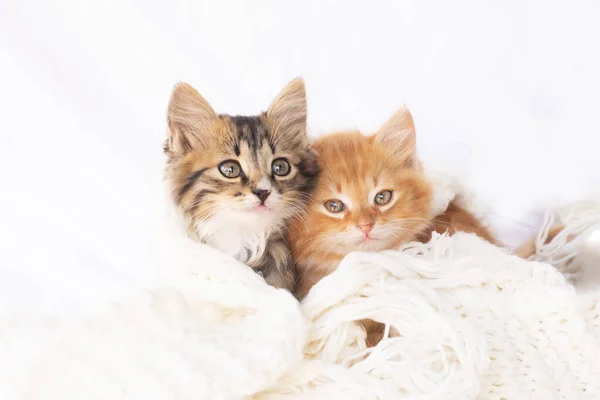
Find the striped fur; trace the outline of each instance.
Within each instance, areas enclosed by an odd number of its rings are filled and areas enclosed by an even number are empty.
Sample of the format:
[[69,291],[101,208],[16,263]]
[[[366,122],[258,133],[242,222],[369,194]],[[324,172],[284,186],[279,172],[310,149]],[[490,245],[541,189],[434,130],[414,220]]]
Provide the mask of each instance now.
[[[166,176],[170,184],[173,199],[189,224],[189,233],[198,240],[234,256],[263,275],[266,281],[274,286],[294,290],[296,281],[293,265],[285,238],[288,221],[303,212],[307,197],[312,189],[319,170],[306,134],[306,104],[304,84],[299,78],[288,84],[271,105],[268,111],[256,116],[240,116],[218,115],[194,88],[184,83],[175,86],[168,111],[169,136],[164,148],[168,158]],[[233,178],[224,177],[218,166],[229,160],[239,163],[241,174]],[[289,174],[280,177],[274,173],[272,163],[278,159],[285,159],[291,167]],[[259,190],[270,193],[263,203],[259,196]]]

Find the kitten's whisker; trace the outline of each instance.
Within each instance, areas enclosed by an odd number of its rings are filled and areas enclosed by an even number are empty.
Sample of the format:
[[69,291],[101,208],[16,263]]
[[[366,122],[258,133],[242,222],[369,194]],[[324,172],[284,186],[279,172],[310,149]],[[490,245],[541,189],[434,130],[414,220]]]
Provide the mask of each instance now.
[[[321,255],[321,262],[328,252],[323,252],[323,249],[329,248],[334,244],[338,243],[336,235],[331,234],[327,234],[322,237],[317,239],[314,243],[306,247],[302,253],[297,257],[300,258],[309,251],[311,251],[315,254],[309,259],[312,263],[317,255]],[[318,245],[315,250],[314,247]]]
[[[325,258],[330,254],[330,249],[338,242],[335,240],[331,239],[323,244],[315,254],[316,255],[320,254],[321,256],[319,259],[318,264],[322,264]],[[315,260],[314,255],[311,259],[311,263]]]
[[317,200],[311,193],[303,192],[299,192],[294,195],[296,195],[300,197],[306,198],[310,200],[316,201]]
[[292,211],[289,216],[288,214],[285,219],[289,220],[294,219],[300,220],[304,226],[306,231],[309,230],[307,217],[307,210],[302,205],[297,203],[296,201],[284,199],[281,203],[284,205],[284,209],[291,209]]

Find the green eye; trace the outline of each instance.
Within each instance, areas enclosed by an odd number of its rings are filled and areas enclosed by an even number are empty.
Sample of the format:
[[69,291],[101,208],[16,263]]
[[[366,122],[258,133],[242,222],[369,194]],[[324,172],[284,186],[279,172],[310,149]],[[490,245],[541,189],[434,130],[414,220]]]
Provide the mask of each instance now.
[[390,201],[392,197],[392,192],[388,190],[384,190],[376,194],[374,200],[377,205],[384,205],[390,202]]
[[272,171],[274,175],[281,176],[285,176],[289,174],[291,170],[291,167],[288,161],[284,158],[277,158],[279,159],[275,159],[272,163]]
[[331,199],[333,200],[329,200],[324,203],[324,207],[329,211],[333,213],[338,213],[342,211],[346,208],[343,202],[337,199]]
[[219,164],[218,168],[222,175],[226,177],[231,179],[236,178],[240,176],[242,171],[240,165],[237,161],[231,160],[226,160]]

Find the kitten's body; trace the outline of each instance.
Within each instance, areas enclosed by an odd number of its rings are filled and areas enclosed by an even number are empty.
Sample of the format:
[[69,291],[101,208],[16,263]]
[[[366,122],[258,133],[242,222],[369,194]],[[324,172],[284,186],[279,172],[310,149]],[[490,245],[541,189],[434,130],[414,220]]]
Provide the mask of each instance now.
[[423,232],[423,236],[420,238],[422,242],[428,242],[431,238],[431,233],[434,231],[441,234],[446,233],[452,235],[458,232],[464,232],[473,233],[489,242],[493,244],[500,244],[489,230],[472,213],[460,206],[454,202],[450,202],[446,211],[432,219],[434,229]]
[[318,171],[306,134],[306,102],[303,82],[299,79],[291,82],[273,102],[267,112],[257,116],[239,116],[217,115],[206,101],[188,84],[180,84],[174,89],[169,108],[169,138],[165,147],[168,158],[166,176],[171,186],[172,197],[188,224],[188,233],[194,238],[233,256],[253,268],[264,276],[266,281],[274,286],[293,290],[296,282],[294,266],[285,240],[286,223],[303,209],[305,197],[311,189]]

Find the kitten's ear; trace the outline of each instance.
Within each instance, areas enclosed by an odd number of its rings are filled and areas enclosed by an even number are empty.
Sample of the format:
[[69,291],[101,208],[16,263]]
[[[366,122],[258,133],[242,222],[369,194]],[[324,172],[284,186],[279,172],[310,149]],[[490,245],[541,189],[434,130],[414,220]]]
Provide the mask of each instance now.
[[374,137],[374,142],[388,149],[397,157],[403,159],[407,166],[416,167],[418,163],[416,155],[416,134],[413,119],[408,109],[403,107],[394,114],[380,129]]
[[306,95],[304,81],[300,78],[296,78],[290,82],[286,86],[277,96],[271,104],[266,114],[273,124],[273,135],[277,141],[289,141],[295,143],[302,143],[306,142],[307,135],[306,131],[307,113]]
[[212,123],[217,119],[217,115],[206,100],[190,85],[186,83],[179,83],[174,87],[169,103],[167,120],[168,122],[168,137],[167,148],[176,154],[183,155],[195,148],[201,147],[205,146],[210,136],[210,128]]

